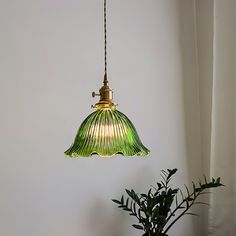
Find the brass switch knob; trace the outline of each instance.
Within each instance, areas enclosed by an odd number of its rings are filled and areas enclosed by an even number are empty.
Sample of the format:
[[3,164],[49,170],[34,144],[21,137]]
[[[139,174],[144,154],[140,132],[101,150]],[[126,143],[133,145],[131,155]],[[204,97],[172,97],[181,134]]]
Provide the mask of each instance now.
[[92,97],[99,96],[101,95],[96,93],[97,92],[92,92]]

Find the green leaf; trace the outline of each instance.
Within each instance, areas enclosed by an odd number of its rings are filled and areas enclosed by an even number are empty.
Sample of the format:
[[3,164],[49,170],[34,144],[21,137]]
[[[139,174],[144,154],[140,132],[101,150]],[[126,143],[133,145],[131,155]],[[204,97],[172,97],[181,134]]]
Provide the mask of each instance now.
[[133,189],[131,191],[127,189],[126,188],[126,193],[138,204],[140,204],[139,197],[138,196]]
[[140,194],[143,198],[147,198],[147,194]]
[[121,204],[124,204],[124,198],[122,194],[121,200]]
[[138,211],[138,215],[141,220],[141,208],[139,208]]
[[133,212],[137,213],[136,212],[136,205],[134,201],[133,206]]
[[219,184],[220,184],[220,182],[221,178],[219,176],[216,180],[216,183]]
[[154,218],[158,216],[159,214],[159,208],[158,207],[154,209],[152,213],[152,217]]
[[128,208],[129,199],[128,197],[126,201],[126,205]]
[[144,229],[143,226],[134,224],[132,226],[137,229],[143,230]]
[[168,179],[169,179],[176,173],[178,169],[177,168],[170,170],[171,169],[166,169],[168,170],[169,174],[167,178]]
[[151,194],[152,189],[149,189],[148,194],[149,197]]
[[162,184],[157,182],[158,189],[159,191],[162,187],[163,188]]
[[115,199],[112,199],[113,202],[117,204],[121,204],[121,202]]
[[126,189],[125,188],[126,193],[132,198],[133,198],[133,196],[130,190]]

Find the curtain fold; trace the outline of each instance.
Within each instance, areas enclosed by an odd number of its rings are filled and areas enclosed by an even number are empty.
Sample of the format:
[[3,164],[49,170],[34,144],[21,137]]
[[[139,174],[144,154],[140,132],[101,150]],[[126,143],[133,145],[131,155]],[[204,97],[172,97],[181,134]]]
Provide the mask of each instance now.
[[211,142],[210,171],[211,175],[217,175],[222,176],[224,182],[227,187],[212,195],[210,199],[211,208],[209,214],[209,235],[221,236],[226,235],[230,236],[236,235],[236,173],[235,169],[236,147],[235,137],[236,125],[236,68],[236,29],[235,25],[236,21],[236,1],[232,0],[220,1],[214,1],[214,36],[213,59],[212,111]]
[[196,9],[196,39],[197,43],[196,52],[198,59],[199,103],[200,109],[201,139],[202,171],[208,175],[213,176],[221,176],[226,188],[218,189],[211,195],[209,200],[210,206],[205,212],[205,223],[206,235],[223,236],[236,236],[236,173],[235,169],[236,165],[236,141],[235,137],[236,131],[236,24],[236,0],[195,0]]

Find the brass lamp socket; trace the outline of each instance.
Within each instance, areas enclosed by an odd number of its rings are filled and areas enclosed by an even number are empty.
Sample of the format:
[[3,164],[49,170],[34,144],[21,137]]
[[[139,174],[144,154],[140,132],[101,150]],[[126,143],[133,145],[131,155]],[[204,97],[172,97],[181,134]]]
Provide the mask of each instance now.
[[107,82],[100,88],[99,93],[100,94],[96,94],[94,91],[92,94],[93,97],[98,96],[100,96],[100,98],[99,102],[95,104],[95,108],[101,109],[104,108],[115,108],[116,106],[112,99],[113,99],[113,89],[108,86],[108,82]]

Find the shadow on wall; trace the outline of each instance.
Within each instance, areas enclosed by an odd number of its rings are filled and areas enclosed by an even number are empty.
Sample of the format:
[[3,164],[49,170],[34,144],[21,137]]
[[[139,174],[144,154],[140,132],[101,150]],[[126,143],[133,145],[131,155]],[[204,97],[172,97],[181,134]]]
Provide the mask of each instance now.
[[[132,188],[138,191],[146,191],[150,187],[150,183],[155,182],[155,173],[147,166],[141,165],[130,175],[126,175],[122,180],[121,178],[119,183],[115,192],[111,194],[108,198],[104,199],[95,196],[95,199],[89,207],[86,216],[84,216],[84,223],[83,227],[85,227],[87,232],[89,232],[89,236],[122,236],[141,235],[141,233],[137,232],[132,228],[131,224],[137,220],[125,212],[117,208],[117,205],[114,204],[111,199],[114,198],[119,199],[123,193],[126,197],[125,188],[129,189]],[[141,173],[146,173],[145,176],[139,174]]]
[[88,214],[85,227],[87,228],[90,233],[90,235],[103,236],[105,235],[110,236],[108,235],[117,236],[128,236],[128,234],[124,232],[124,224],[128,224],[125,221],[126,217],[120,214],[113,214],[111,213],[112,203],[110,204],[105,201],[100,200],[96,200],[98,201],[95,201],[93,207],[92,205]]

